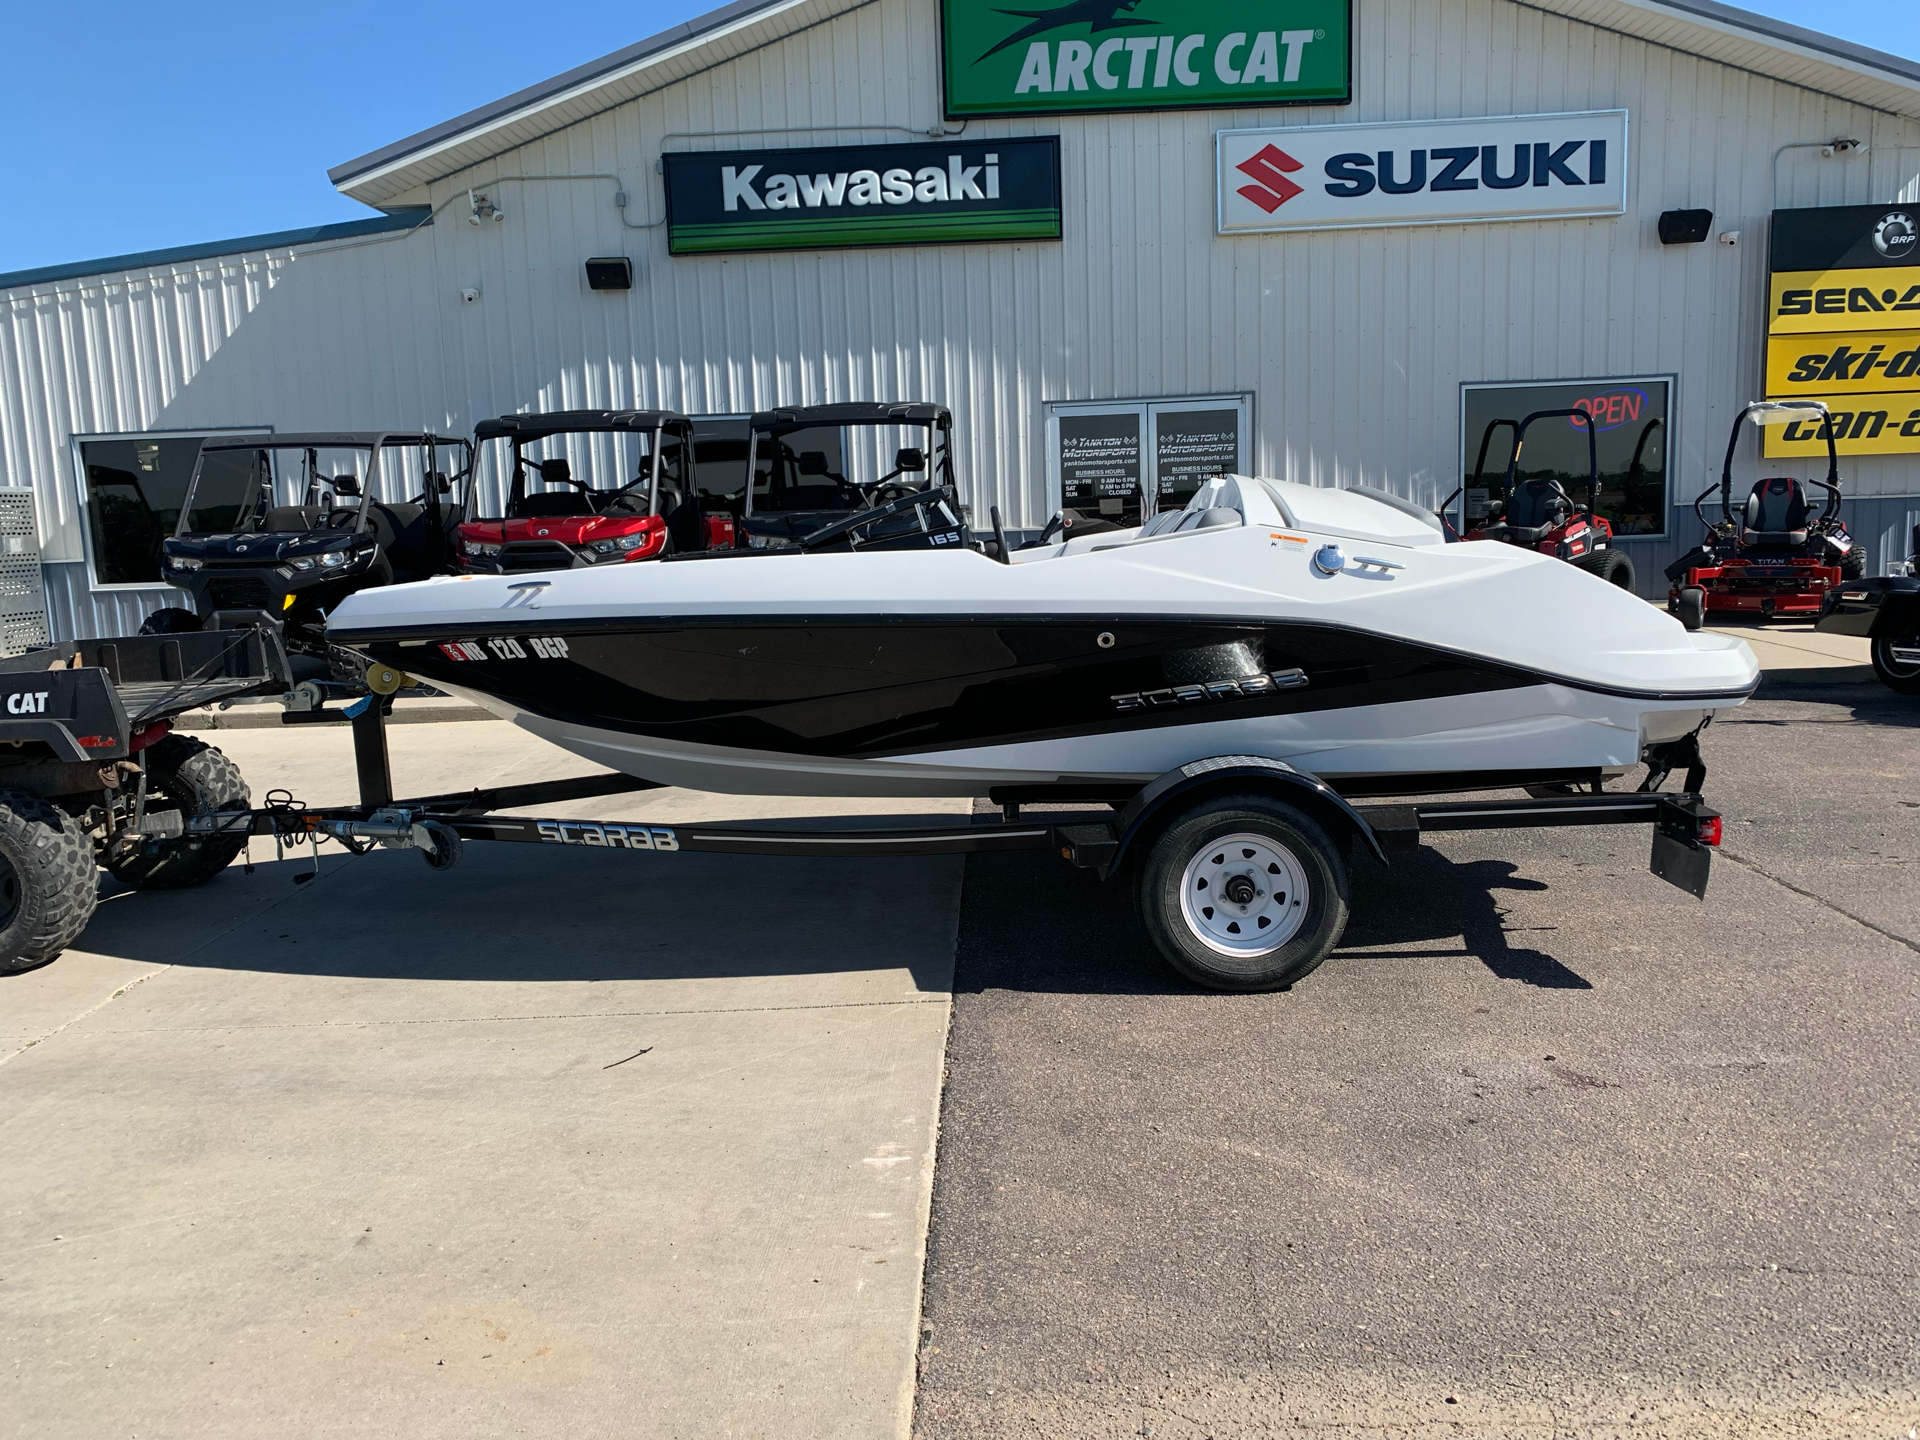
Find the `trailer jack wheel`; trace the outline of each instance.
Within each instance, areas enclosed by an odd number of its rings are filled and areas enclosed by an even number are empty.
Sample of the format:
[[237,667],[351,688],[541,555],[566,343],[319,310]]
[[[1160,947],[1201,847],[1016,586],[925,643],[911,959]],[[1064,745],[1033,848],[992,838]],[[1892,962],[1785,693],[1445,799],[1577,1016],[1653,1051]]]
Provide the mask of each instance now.
[[420,852],[430,868],[439,871],[451,870],[460,863],[463,855],[463,843],[459,834],[450,826],[438,821],[427,821],[422,824],[432,841],[431,848],[422,848]]

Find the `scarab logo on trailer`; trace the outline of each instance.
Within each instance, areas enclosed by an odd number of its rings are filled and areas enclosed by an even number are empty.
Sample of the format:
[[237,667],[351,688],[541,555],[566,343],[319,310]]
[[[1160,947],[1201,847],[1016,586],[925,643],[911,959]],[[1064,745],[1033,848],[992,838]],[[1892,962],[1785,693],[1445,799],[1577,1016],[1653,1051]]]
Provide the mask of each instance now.
[[1912,219],[1906,212],[1892,212],[1881,219],[1872,234],[1873,245],[1880,254],[1891,259],[1905,260],[1915,254],[1920,235]]
[[540,821],[535,826],[542,843],[652,851],[657,853],[676,852],[680,849],[676,832],[670,828],[600,822]]

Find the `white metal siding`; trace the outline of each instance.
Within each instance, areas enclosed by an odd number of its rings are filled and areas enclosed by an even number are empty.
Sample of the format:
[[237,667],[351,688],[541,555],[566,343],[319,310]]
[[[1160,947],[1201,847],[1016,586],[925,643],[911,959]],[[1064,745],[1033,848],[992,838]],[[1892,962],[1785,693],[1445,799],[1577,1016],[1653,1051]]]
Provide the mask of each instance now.
[[[660,405],[702,414],[841,399],[931,398],[956,410],[963,483],[980,512],[998,502],[1012,525],[1039,526],[1049,511],[1042,402],[1253,391],[1258,470],[1321,484],[1376,483],[1431,503],[1453,486],[1459,466],[1458,383],[1678,373],[1671,489],[1683,501],[1712,477],[1736,406],[1759,393],[1768,210],[1781,206],[1919,200],[1920,124],[1503,0],[1357,0],[1354,105],[972,122],[965,138],[1053,132],[1063,136],[1065,242],[669,258],[663,230],[623,228],[610,180],[501,182],[508,176],[618,174],[639,220],[662,214],[656,158],[664,148],[739,148],[907,138],[938,124],[937,11],[931,0],[881,0],[637,99],[402,199],[442,205],[437,223],[410,236],[205,262],[10,291],[0,332],[0,436],[9,479],[35,485],[48,557],[77,563],[81,550],[69,433],[265,424],[284,430],[416,425],[468,430],[477,418],[521,408]],[[1213,234],[1212,134],[1219,128],[1616,108],[1631,111],[1629,214],[1608,219],[1227,237]],[[87,594],[80,564],[52,589],[57,622],[104,633],[152,597]],[[1742,244],[1660,247],[1653,231],[1659,211],[1705,205]],[[1850,461],[1847,488],[1859,497],[1916,495],[1912,459]],[[621,252],[636,260],[630,294],[587,291],[583,258]],[[1842,134],[1869,141],[1864,159],[1788,151],[1771,191],[1776,147]],[[1693,542],[1692,521],[1675,515],[1672,541],[1637,544],[1643,574]],[[466,187],[492,194],[506,222],[466,224]],[[874,125],[864,137],[797,127]],[[793,134],[665,139],[767,128]]]

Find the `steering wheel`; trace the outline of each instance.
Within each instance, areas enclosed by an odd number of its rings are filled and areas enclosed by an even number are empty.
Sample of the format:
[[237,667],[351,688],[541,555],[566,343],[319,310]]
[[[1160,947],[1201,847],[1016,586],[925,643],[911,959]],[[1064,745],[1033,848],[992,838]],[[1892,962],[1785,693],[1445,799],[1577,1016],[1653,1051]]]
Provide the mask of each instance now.
[[813,549],[857,529],[861,529],[890,517],[951,496],[952,492],[943,487],[911,493],[901,498],[831,523],[800,538],[796,543],[802,549]]
[[[331,530],[351,529],[360,519],[360,511],[356,508],[341,508],[328,511],[326,518],[324,528]],[[340,523],[344,519],[346,524]]]
[[920,494],[922,487],[909,482],[887,479],[876,483],[873,487],[874,492],[873,501],[876,505],[890,503],[903,497]]

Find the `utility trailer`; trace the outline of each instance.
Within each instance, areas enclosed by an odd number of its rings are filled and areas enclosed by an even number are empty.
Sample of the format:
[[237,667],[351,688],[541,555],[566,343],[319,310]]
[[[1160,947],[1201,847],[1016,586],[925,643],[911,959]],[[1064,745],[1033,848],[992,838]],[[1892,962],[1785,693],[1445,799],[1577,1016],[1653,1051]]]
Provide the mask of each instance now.
[[53,958],[82,932],[96,905],[98,867],[136,888],[179,888],[203,883],[221,872],[246,843],[244,835],[189,829],[188,820],[222,812],[249,814],[250,794],[236,767],[219,751],[190,736],[171,733],[174,719],[187,710],[251,695],[283,695],[290,683],[288,661],[278,626],[258,611],[217,612],[202,631],[70,642],[0,659],[0,973],[30,969]]
[[[1634,793],[1547,787],[1524,799],[1428,800],[1355,806],[1324,782],[1283,762],[1256,756],[1212,756],[1169,771],[1101,814],[1022,819],[1023,792],[995,793],[1002,814],[947,825],[808,828],[778,821],[663,824],[508,815],[497,812],[658,788],[654,783],[619,773],[396,801],[384,729],[391,698],[372,693],[346,710],[323,714],[352,721],[360,804],[316,809],[290,802],[244,812],[210,811],[189,817],[186,833],[225,848],[265,835],[283,847],[335,840],[358,855],[377,847],[419,850],[435,870],[457,865],[468,840],[620,850],[640,863],[665,863],[689,853],[838,857],[1052,851],[1071,864],[1128,881],[1142,924],[1168,963],[1191,980],[1214,989],[1248,991],[1284,988],[1317,967],[1338,942],[1349,915],[1348,857],[1356,850],[1385,865],[1392,851],[1417,846],[1422,835],[1444,831],[1641,824],[1652,828],[1652,872],[1703,899],[1722,818],[1703,801],[1698,733],[1649,749],[1647,783]],[[1685,768],[1684,791],[1668,793],[1659,788],[1676,768]],[[321,716],[288,714],[288,723],[322,723]]]

